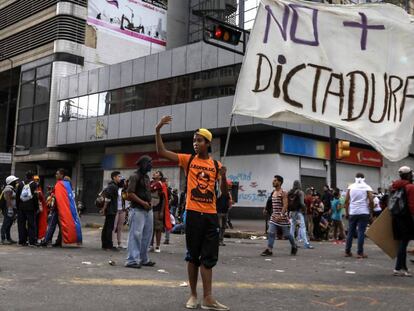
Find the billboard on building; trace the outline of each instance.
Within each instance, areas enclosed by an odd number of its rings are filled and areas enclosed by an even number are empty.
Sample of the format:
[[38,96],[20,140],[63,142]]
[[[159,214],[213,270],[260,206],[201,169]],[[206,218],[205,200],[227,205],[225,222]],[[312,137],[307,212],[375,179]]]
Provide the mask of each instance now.
[[156,44],[162,46],[166,46],[167,9],[167,0],[162,1],[148,0],[89,0],[88,9],[88,24],[111,32],[130,39]]

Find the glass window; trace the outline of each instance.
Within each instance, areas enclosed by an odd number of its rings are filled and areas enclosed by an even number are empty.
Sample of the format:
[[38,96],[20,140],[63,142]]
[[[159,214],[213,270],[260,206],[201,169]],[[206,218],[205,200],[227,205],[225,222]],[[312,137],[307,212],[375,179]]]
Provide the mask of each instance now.
[[36,96],[35,101],[36,105],[41,104],[48,104],[50,100],[50,78],[42,78],[44,79],[37,80],[36,83]]
[[145,89],[143,85],[138,85],[136,86],[135,87],[135,97],[136,99],[134,103],[134,107],[132,107],[132,110],[140,110],[145,108],[145,99],[144,101],[145,95]]
[[23,84],[21,87],[20,107],[20,108],[29,107],[33,106],[34,96],[34,82],[29,82],[31,83]]
[[92,94],[94,95],[89,95],[88,109],[87,108],[88,113],[88,117],[95,117],[98,115],[99,99],[99,94]]
[[99,95],[99,103],[98,112],[98,116],[101,116],[109,114],[109,107],[111,96],[111,92],[105,92],[97,94]]
[[159,83],[159,105],[162,106],[171,105],[172,103],[171,96],[172,90],[172,86],[173,82],[172,79],[167,79],[163,80],[160,80]]
[[121,89],[117,89],[119,90],[114,90],[110,92],[109,110],[109,114],[116,114],[122,112],[123,96],[123,90]]
[[[96,116],[97,110],[95,106],[95,109],[92,113],[89,109],[91,108],[88,108],[88,96],[84,96],[79,98],[78,99],[78,112],[77,119],[82,119],[86,118],[90,116]],[[97,102],[96,105],[97,107]]]
[[47,65],[39,67],[36,70],[36,78],[38,79],[43,77],[48,76],[51,74],[51,64],[47,64]]
[[49,112],[48,105],[46,104],[42,105],[38,105],[33,108],[33,119],[34,121],[47,120],[49,116]]
[[136,99],[135,92],[135,87],[128,87],[124,89],[123,99],[123,103],[122,112],[126,112],[133,111],[135,106]]
[[159,107],[159,97],[158,80],[154,82],[148,83],[144,85],[144,91],[145,97],[144,95],[145,103],[145,108],[152,108]]
[[79,118],[78,109],[78,100],[79,99],[76,98],[72,99],[68,99],[60,102],[59,118],[59,122],[66,122],[78,119]]
[[47,121],[43,121],[41,122],[37,122],[33,123],[32,137],[31,146],[35,148],[41,148],[46,147],[47,141],[47,129],[48,123]]
[[22,73],[22,81],[23,83],[26,82],[33,80],[34,80],[35,76],[35,69],[31,69],[33,70],[29,70]]
[[33,108],[29,107],[31,108],[25,108],[20,110],[19,117],[19,124],[27,123],[32,121],[33,113]]
[[32,124],[27,124],[25,125],[20,125],[18,126],[17,141],[17,145],[20,145],[25,146],[26,150],[27,149],[30,147],[31,135],[31,128]]
[[171,94],[172,98],[172,103],[177,104],[189,102],[191,97],[190,79],[189,75],[185,75],[187,76],[182,76],[174,78],[174,81]]

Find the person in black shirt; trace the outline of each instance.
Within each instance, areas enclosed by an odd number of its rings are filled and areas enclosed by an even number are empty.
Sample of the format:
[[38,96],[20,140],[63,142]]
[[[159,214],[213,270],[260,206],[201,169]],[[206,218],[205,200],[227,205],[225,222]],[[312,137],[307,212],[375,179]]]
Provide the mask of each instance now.
[[103,191],[103,195],[105,199],[104,209],[105,221],[102,231],[101,237],[102,245],[102,249],[107,250],[112,250],[117,251],[118,249],[113,246],[113,240],[112,235],[114,227],[116,214],[118,209],[118,192],[119,186],[121,179],[121,175],[119,171],[115,171],[111,173],[111,180],[108,185]]
[[37,186],[33,179],[34,175],[35,174],[31,171],[26,172],[26,176],[25,180],[19,183],[17,190],[16,199],[16,203],[18,214],[17,218],[18,220],[19,245],[26,246],[28,241],[30,246],[36,246],[35,225],[35,217],[36,213],[39,208],[39,202],[38,197],[36,192]]
[[129,226],[128,251],[127,259],[125,265],[128,268],[141,268],[141,266],[154,266],[155,262],[150,261],[148,257],[148,252],[153,232],[153,213],[151,203],[151,199],[150,180],[148,174],[152,168],[152,159],[148,156],[141,156],[137,162],[138,170],[129,179],[128,190],[127,188],[128,199],[131,203],[131,207],[129,215]]

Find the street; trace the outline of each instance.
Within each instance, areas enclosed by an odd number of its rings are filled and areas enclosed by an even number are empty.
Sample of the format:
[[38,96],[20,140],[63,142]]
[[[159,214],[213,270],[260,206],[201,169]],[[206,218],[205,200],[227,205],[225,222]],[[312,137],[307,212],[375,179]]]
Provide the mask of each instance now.
[[[226,304],[233,310],[322,310],[413,310],[414,296],[414,278],[392,277],[393,262],[370,241],[365,244],[369,259],[343,258],[343,246],[328,242],[314,243],[315,250],[300,249],[296,257],[289,256],[290,248],[287,241],[276,241],[273,257],[262,257],[258,254],[265,248],[266,240],[226,239],[226,246],[221,247],[219,263],[214,272],[213,292],[219,301]],[[171,245],[162,246],[160,254],[152,253],[150,257],[158,263],[153,268],[129,269],[123,267],[126,250],[118,252],[100,250],[100,229],[83,228],[84,242],[82,248],[35,248],[0,245],[0,310],[185,310],[184,306],[190,290],[186,285],[186,265],[184,261],[184,236],[172,235]],[[198,298],[202,297],[201,283]],[[115,262],[114,267],[109,264],[110,260]]]

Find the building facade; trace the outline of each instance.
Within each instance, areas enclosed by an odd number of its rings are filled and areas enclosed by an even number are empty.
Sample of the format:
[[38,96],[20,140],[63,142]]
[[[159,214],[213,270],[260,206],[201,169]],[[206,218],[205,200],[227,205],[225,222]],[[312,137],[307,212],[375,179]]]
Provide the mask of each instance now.
[[[119,170],[127,177],[134,171],[136,159],[143,154],[150,154],[154,160],[155,168],[163,169],[173,188],[183,189],[184,175],[174,164],[159,158],[155,152],[154,129],[160,117],[171,114],[174,119],[172,125],[163,129],[168,148],[180,152],[192,152],[192,135],[197,128],[204,127],[211,129],[214,135],[213,154],[215,158],[223,158],[226,138],[237,80],[243,59],[242,55],[202,42],[202,13],[211,14],[216,18],[247,28],[252,26],[258,1],[196,0],[169,0],[167,8],[165,1],[142,1],[142,6],[134,9],[123,7],[123,1],[117,1],[118,5],[100,6],[98,0],[89,1],[89,7],[78,1],[58,1],[48,9],[50,20],[69,15],[80,25],[78,35],[68,38],[54,38],[49,50],[41,48],[33,58],[3,54],[14,60],[19,69],[15,102],[17,111],[15,140],[12,144],[15,173],[21,175],[27,169],[37,170],[45,185],[53,184],[55,168],[62,166],[70,170],[79,200],[83,202],[89,212],[94,212],[93,203],[97,194],[108,181],[112,170]],[[330,184],[329,169],[329,127],[319,124],[309,125],[280,122],[268,122],[248,117],[236,116],[227,156],[224,160],[230,179],[239,182],[238,206],[241,213],[258,215],[270,192],[273,175],[279,174],[285,177],[285,188],[290,188],[294,180],[301,180],[305,187],[313,185],[320,189],[325,184]],[[363,172],[373,188],[387,186],[396,175],[397,166],[404,164],[414,166],[414,159],[410,157],[399,163],[388,162],[363,141],[338,130],[337,138],[352,141],[352,157],[337,164],[338,186],[344,190],[358,172]],[[8,68],[10,62],[0,56],[0,68]],[[0,16],[3,9],[21,1],[6,1],[11,4],[0,6]],[[142,10],[150,8],[155,13],[150,17]]]

